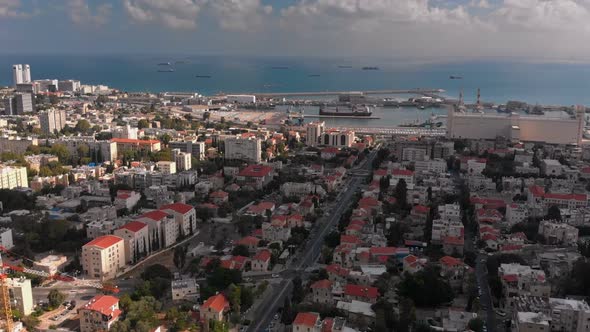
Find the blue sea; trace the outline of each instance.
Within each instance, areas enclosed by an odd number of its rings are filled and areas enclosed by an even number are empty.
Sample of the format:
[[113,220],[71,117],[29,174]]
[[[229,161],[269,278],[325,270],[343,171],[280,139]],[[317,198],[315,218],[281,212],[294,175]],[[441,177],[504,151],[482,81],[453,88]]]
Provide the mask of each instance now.
[[[423,60],[407,59],[299,57],[195,56],[127,55],[0,55],[0,85],[12,85],[11,66],[15,63],[30,63],[33,79],[55,78],[60,79],[78,79],[84,84],[102,84],[122,90],[135,92],[190,91],[208,95],[220,93],[348,91],[431,88],[445,89],[444,95],[456,99],[463,90],[466,102],[474,102],[479,87],[483,101],[503,103],[509,100],[516,100],[544,104],[559,105],[590,104],[590,64],[544,63],[532,63],[506,60],[498,61],[485,60],[477,61],[438,59]],[[428,109],[423,112],[411,107],[395,109],[379,108],[373,110],[373,115],[380,119],[357,119],[329,118],[325,120],[328,125],[339,126],[379,127],[394,126],[403,123],[424,121],[432,115],[446,114],[446,109]],[[306,114],[317,114],[317,108],[305,109]],[[375,66],[380,70],[361,70],[365,66]],[[450,75],[463,77],[452,81]],[[173,68],[174,72],[157,72]],[[405,99],[411,96],[392,96]],[[195,75],[206,76],[211,78],[199,78]],[[170,62],[169,66],[157,65]]]
[[[208,95],[224,92],[229,93],[389,89],[440,88],[446,91],[445,95],[457,98],[460,91],[464,91],[466,101],[475,101],[477,88],[481,88],[482,100],[503,103],[509,100],[518,100],[533,103],[566,105],[581,104],[590,105],[590,64],[542,63],[531,63],[511,61],[467,61],[433,60],[425,61],[352,58],[198,56],[123,55],[0,55],[0,85],[10,85],[12,80],[11,67],[13,63],[30,63],[33,79],[53,78],[64,79],[79,79],[85,84],[103,84],[126,91],[193,91]],[[362,66],[377,66],[380,70],[361,70]],[[449,75],[462,76],[460,80],[450,80]],[[167,68],[173,68],[175,72],[157,72]],[[171,66],[157,66],[163,62],[170,62]],[[209,75],[211,78],[198,78],[194,75]],[[353,68],[339,68],[339,66],[350,66]]]

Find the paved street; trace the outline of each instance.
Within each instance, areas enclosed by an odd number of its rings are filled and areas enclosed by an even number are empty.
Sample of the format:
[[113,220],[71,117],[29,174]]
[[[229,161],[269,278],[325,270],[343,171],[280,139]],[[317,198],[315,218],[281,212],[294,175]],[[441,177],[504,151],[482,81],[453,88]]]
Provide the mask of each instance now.
[[330,232],[331,228],[337,225],[342,214],[353,204],[352,200],[356,191],[358,190],[363,182],[363,178],[372,166],[372,162],[376,155],[377,148],[354,170],[350,170],[348,174],[353,174],[344,185],[345,190],[339,194],[335,201],[328,205],[325,215],[317,221],[316,227],[316,231],[311,233],[310,237],[305,247],[303,257],[299,260],[292,263],[289,269],[283,272],[281,276],[284,280],[278,285],[274,286],[271,295],[263,299],[255,314],[255,318],[247,330],[248,332],[261,331],[265,330],[272,320],[279,307],[281,307],[286,296],[290,296],[293,278],[298,275],[302,278],[305,268],[313,265],[320,255],[325,236]]

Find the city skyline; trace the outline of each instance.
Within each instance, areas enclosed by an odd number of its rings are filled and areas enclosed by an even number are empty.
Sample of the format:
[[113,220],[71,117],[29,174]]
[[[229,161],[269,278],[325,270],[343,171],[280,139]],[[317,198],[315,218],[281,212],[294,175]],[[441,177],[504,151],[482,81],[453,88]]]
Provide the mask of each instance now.
[[249,0],[244,1],[172,0],[153,1],[149,0],[61,0],[48,3],[31,0],[2,0],[0,4],[0,41],[9,46],[4,53],[165,53],[332,56],[336,55],[394,57],[460,57],[464,58],[495,57],[511,57],[585,62],[590,47],[574,41],[586,39],[590,33],[584,24],[590,16],[590,3],[582,0],[467,0],[454,1],[434,0],[385,0],[371,1],[301,0],[277,1]]

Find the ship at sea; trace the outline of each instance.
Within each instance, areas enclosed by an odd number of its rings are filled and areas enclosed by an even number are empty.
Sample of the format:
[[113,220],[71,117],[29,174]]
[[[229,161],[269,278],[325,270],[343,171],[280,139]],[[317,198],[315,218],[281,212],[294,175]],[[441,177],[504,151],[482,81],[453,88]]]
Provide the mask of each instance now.
[[363,69],[361,70],[379,70],[379,67],[371,66],[366,66],[361,68]]
[[367,117],[371,117],[372,113],[369,108],[370,107],[364,106],[360,107],[356,106],[349,107],[349,106],[342,107],[342,106],[331,107],[329,108],[325,106],[321,106],[319,111],[319,115],[330,116],[338,116]]
[[156,65],[161,66],[169,66],[172,64],[169,62],[161,62],[163,63],[159,63]]
[[176,70],[172,69],[165,69],[161,70],[158,70],[158,72],[173,72]]

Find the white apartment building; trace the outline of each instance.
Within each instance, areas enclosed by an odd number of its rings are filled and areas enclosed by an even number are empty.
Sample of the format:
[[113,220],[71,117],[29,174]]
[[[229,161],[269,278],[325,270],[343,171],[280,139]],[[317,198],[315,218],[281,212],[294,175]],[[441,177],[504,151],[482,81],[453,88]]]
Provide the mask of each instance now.
[[119,299],[113,296],[107,295],[97,295],[86,304],[78,310],[80,318],[80,332],[85,332],[108,331],[113,324],[118,320],[122,312],[119,308]]
[[471,159],[467,161],[467,173],[473,175],[478,174],[482,174],[482,173],[486,167],[486,162],[481,161],[476,159]]
[[11,249],[14,247],[13,238],[13,233],[11,228],[3,228],[1,229],[0,230],[0,245],[7,249]]
[[84,274],[92,278],[97,278],[102,281],[115,278],[117,274],[126,264],[124,239],[120,237],[112,235],[105,235],[97,238],[86,244],[82,248],[81,263]]
[[28,187],[28,181],[26,167],[18,166],[8,166],[0,165],[0,189],[11,189],[19,187],[23,187],[24,188]]
[[224,139],[225,149],[225,159],[232,160],[242,160],[254,163],[258,163],[261,162],[262,149],[261,146],[262,140],[258,138],[254,137],[243,138],[238,136],[234,137]]
[[447,172],[447,162],[443,159],[435,159],[431,160],[417,161],[415,163],[415,171],[418,172],[423,172],[427,171],[435,173],[443,173]]
[[64,91],[75,92],[79,91],[81,87],[81,85],[80,81],[76,80],[60,80],[58,83],[59,89],[60,91]]
[[528,207],[524,204],[513,203],[506,206],[506,221],[511,225],[525,221],[529,215]]
[[164,174],[175,174],[176,172],[176,162],[170,161],[160,161],[156,163],[158,170]]
[[460,205],[456,203],[452,204],[448,204],[438,206],[438,212],[440,219],[448,221],[459,222],[461,221],[461,212]]
[[427,149],[407,147],[409,148],[404,148],[402,154],[402,160],[407,161],[415,162],[420,161],[424,161],[429,159],[429,157],[426,150]]
[[314,147],[318,145],[320,136],[321,136],[324,131],[325,127],[325,122],[311,122],[306,125],[306,145]]
[[544,271],[540,269],[534,269],[529,266],[523,265],[516,263],[511,263],[509,264],[501,264],[498,270],[498,274],[501,280],[506,300],[505,306],[508,307],[513,308],[517,302],[517,298],[524,295],[537,296],[542,296],[546,297],[550,295],[551,285],[546,282],[546,276]]
[[319,145],[331,146],[340,148],[345,147],[351,147],[354,142],[355,138],[355,132],[348,130],[328,130],[321,135],[319,139]]
[[30,279],[20,278],[10,278],[7,283],[10,291],[11,299],[15,308],[20,311],[21,314],[26,315],[30,315],[33,311],[34,306],[32,288]]
[[464,227],[460,220],[459,221],[455,220],[436,219],[433,220],[431,236],[431,242],[439,244],[443,242],[445,238],[450,237],[454,238],[458,237],[463,238],[464,231]]
[[541,161],[541,168],[542,174],[543,174],[547,176],[558,176],[562,175],[563,171],[563,166],[558,160],[550,159],[545,159]]
[[182,300],[191,301],[197,302],[199,298],[199,286],[195,279],[190,277],[183,277],[171,281],[171,285],[172,301]]
[[167,145],[172,149],[177,149],[182,152],[190,154],[198,160],[204,159],[205,155],[205,142],[200,142],[195,139],[191,140],[171,141]]
[[47,134],[53,134],[60,131],[65,127],[66,123],[66,114],[65,110],[60,110],[52,109],[44,112],[39,115],[40,122],[42,131]]
[[0,151],[5,152],[13,152],[19,154],[24,154],[29,146],[38,146],[38,139],[29,137],[28,138],[24,138],[13,136],[2,136],[0,139]]
[[546,244],[573,246],[577,245],[578,241],[578,235],[579,231],[576,227],[563,223],[556,223],[549,220],[544,220],[540,222],[538,233],[545,238]]
[[190,170],[192,167],[192,157],[190,153],[183,152],[178,149],[173,149],[172,151],[176,165],[176,169],[180,171]]

